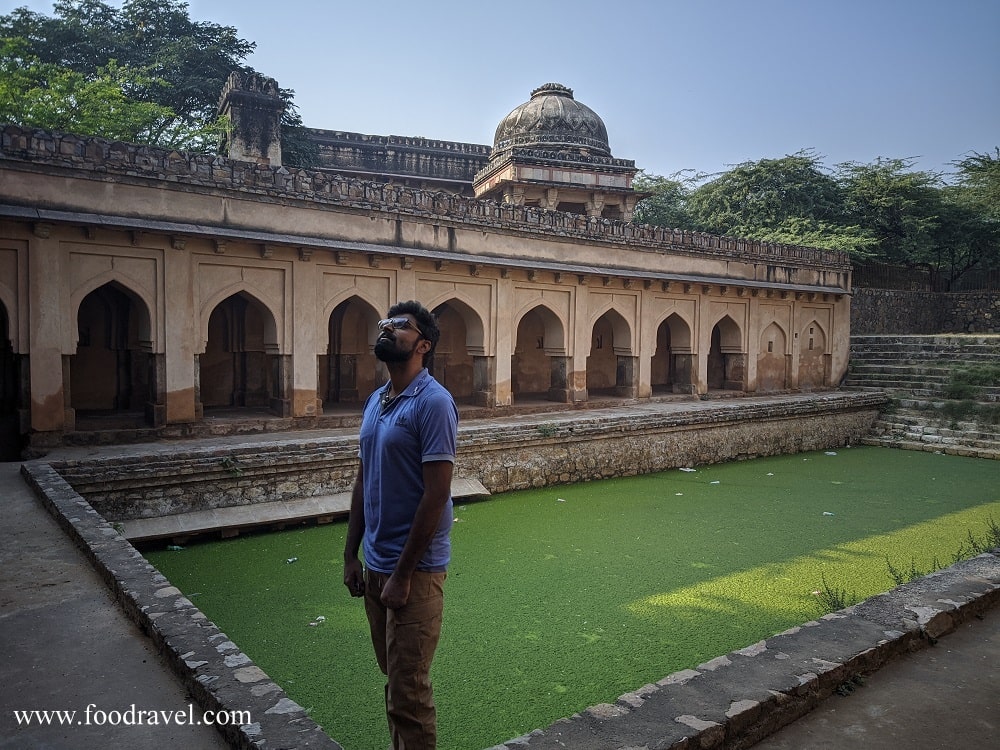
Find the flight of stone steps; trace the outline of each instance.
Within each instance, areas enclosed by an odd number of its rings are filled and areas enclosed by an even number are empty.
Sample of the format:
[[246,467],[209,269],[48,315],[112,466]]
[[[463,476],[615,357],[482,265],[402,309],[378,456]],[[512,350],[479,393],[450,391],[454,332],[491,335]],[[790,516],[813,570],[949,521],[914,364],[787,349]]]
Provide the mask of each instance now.
[[[905,335],[852,336],[849,372],[842,385],[844,390],[877,390],[886,392],[892,398],[890,408],[883,412],[865,443],[989,458],[1000,459],[1000,335]],[[963,385],[971,373],[978,383]]]

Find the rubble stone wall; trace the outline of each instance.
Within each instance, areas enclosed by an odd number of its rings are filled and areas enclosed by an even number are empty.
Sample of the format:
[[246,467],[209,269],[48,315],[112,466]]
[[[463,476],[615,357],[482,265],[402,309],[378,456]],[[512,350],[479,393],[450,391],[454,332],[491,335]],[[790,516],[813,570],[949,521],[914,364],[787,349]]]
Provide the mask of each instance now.
[[851,304],[851,334],[858,335],[965,333],[1000,333],[1000,293],[987,291],[951,293],[854,288]]
[[[654,472],[680,467],[838,447],[857,443],[872,428],[885,395],[834,393],[803,399],[790,398],[766,403],[720,403],[719,408],[651,414],[647,417],[604,415],[561,420],[551,415],[499,429],[487,422],[460,428],[456,476],[477,479],[492,493]],[[305,440],[277,440],[241,446],[170,452],[161,456],[67,461],[52,466],[110,522],[241,505],[349,492],[356,472],[357,436]]]

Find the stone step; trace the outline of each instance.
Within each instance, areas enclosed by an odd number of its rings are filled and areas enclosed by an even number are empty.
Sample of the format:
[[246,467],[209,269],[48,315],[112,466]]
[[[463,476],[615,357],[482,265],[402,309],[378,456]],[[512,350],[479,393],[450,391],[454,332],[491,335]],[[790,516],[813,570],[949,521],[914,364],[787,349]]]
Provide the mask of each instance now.
[[862,361],[851,361],[850,369],[852,374],[890,374],[917,375],[943,379],[950,379],[957,368],[953,367],[921,363],[881,363]]
[[894,344],[924,344],[947,345],[990,345],[1000,343],[1000,334],[984,334],[907,334],[883,334],[855,335],[851,337],[852,342],[865,343]]
[[949,444],[962,444],[975,445],[981,447],[993,447],[1000,448],[1000,435],[977,431],[969,433],[953,432],[936,432],[932,429],[928,430],[919,425],[908,425],[891,422],[876,422],[873,426],[873,434],[903,436],[907,438],[929,442],[941,442]]
[[1000,363],[1000,353],[969,353],[957,354],[938,351],[918,353],[911,352],[907,353],[894,354],[885,350],[869,351],[857,351],[852,349],[850,353],[852,362],[886,365],[920,365],[930,363],[938,363],[951,369],[958,368],[969,368],[992,364]]
[[[957,370],[983,367],[987,365],[1000,366],[1000,336],[939,335],[935,336],[873,336],[851,337],[850,371],[843,384],[843,390],[866,392],[881,391],[895,396],[896,406],[877,420],[866,443],[1000,459],[1000,427],[966,420],[958,421],[942,412],[942,404],[951,402],[945,397]],[[981,404],[1000,403],[1000,383],[988,386],[974,386],[975,400]]]
[[906,440],[890,436],[882,436],[872,435],[862,439],[861,444],[925,451],[953,455],[1000,460],[1000,449],[978,448],[955,445],[942,445]]

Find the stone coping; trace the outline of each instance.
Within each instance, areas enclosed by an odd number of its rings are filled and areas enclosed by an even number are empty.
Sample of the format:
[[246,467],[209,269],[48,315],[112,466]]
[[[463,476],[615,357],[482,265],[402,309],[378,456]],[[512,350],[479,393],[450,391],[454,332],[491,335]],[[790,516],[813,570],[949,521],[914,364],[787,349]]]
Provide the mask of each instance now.
[[239,750],[263,750],[267,748],[299,748],[311,750],[343,750],[285,692],[212,622],[137,551],[130,542],[97,513],[50,465],[43,463],[23,463],[21,473],[59,523],[91,561],[129,617],[150,637],[202,710],[225,711],[248,711],[253,723],[241,726],[218,726],[228,743]]
[[[926,647],[961,624],[1000,602],[1000,552],[999,548],[931,574],[856,605],[805,624],[625,694],[613,704],[602,704],[496,746],[490,750],[573,748],[580,750],[636,749],[675,750],[746,747],[800,717],[853,678],[875,671],[902,653]],[[341,748],[285,692],[87,503],[48,463],[23,463],[21,472],[51,513],[91,560],[125,611],[163,653],[191,695],[206,710],[249,710],[253,724],[226,728],[226,738],[233,748]]]

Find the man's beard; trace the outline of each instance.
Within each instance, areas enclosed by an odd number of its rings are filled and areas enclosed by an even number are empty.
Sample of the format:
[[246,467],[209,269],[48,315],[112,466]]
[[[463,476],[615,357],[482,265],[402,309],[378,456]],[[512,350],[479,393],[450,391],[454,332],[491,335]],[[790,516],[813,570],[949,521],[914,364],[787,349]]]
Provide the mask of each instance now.
[[409,360],[413,353],[419,340],[415,342],[409,351],[400,348],[397,344],[396,340],[385,337],[379,337],[377,340],[373,350],[376,357],[383,362],[390,363],[405,362]]

